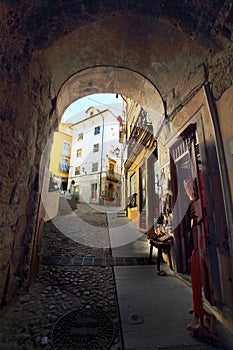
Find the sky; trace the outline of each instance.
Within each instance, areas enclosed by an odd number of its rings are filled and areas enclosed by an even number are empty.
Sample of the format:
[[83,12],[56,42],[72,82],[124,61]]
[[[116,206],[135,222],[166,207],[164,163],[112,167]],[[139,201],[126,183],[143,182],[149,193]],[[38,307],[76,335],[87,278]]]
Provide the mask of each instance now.
[[115,94],[100,93],[102,94],[95,94],[89,95],[78,100],[70,105],[65,111],[63,116],[62,121],[66,123],[76,123],[86,118],[86,111],[89,107],[93,107],[97,108],[101,111],[106,109],[110,109],[117,116],[122,115],[123,107],[123,100],[119,94],[117,99]]

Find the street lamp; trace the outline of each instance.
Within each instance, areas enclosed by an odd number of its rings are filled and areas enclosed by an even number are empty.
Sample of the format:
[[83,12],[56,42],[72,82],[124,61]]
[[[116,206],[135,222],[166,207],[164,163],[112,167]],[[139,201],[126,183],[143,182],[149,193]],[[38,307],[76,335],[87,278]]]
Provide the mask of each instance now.
[[114,154],[118,157],[120,153],[120,149],[118,147],[114,150]]

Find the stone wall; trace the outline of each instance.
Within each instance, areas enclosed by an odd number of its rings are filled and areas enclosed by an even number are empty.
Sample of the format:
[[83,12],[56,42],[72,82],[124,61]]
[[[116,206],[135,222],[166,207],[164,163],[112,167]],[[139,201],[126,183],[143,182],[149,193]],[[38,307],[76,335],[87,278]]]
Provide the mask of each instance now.
[[55,217],[56,217],[58,213],[59,201],[59,191],[50,191],[47,196],[45,206],[45,211],[46,211],[44,219],[45,222],[51,220]]
[[30,62],[20,53],[21,49],[20,42],[10,42],[5,49],[5,63],[2,67],[1,80],[1,90],[0,103],[1,107],[0,132],[1,145],[0,149],[1,159],[1,195],[0,229],[1,233],[0,262],[0,297],[3,303],[10,299],[16,290],[24,288],[28,285],[30,260],[33,237],[35,230],[39,189],[39,167],[42,151],[46,143],[47,136],[54,127],[54,118],[50,117],[51,105],[49,98],[49,83],[41,66],[41,61]]

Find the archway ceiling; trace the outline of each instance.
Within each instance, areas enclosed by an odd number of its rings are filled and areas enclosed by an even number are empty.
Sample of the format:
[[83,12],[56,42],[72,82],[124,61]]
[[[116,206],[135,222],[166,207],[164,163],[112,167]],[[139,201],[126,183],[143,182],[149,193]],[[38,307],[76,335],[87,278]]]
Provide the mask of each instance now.
[[[166,22],[174,28],[187,34],[192,39],[198,39],[206,41],[206,37],[209,37],[210,42],[213,41],[219,45],[229,44],[223,38],[230,39],[232,32],[232,2],[228,0],[205,1],[201,0],[137,0],[120,0],[116,1],[108,0],[61,0],[57,1],[45,0],[24,0],[19,2],[10,0],[1,0],[2,8],[6,7],[5,19],[11,27],[11,32],[17,29],[17,36],[21,34],[25,38],[25,42],[29,40],[30,46],[34,49],[41,49],[49,46],[56,40],[70,32],[88,23],[105,20],[107,18],[113,19],[119,15],[136,16],[142,16],[157,22]],[[7,11],[9,5],[9,11]]]
[[136,102],[150,110],[153,115],[157,115],[162,120],[164,116],[164,107],[163,102],[159,93],[150,81],[149,81],[139,74],[135,72],[123,68],[109,67],[92,67],[84,70],[74,75],[63,85],[58,95],[57,104],[57,113],[61,116],[67,107],[76,100],[82,97],[95,93],[118,93],[132,98]]
[[[204,72],[203,63],[210,66],[218,65],[218,72],[220,69],[216,58],[223,51],[232,47],[232,22],[233,16],[232,3],[227,0],[204,1],[192,0],[147,0],[121,0],[117,1],[103,0],[61,0],[57,1],[45,0],[26,0],[18,2],[7,0],[2,0],[2,27],[6,27],[12,39],[5,42],[8,51],[16,47],[20,47],[19,52],[25,57],[41,57],[42,64],[49,73],[51,81],[51,96],[56,97],[61,87],[67,80],[78,72],[90,67],[103,66],[122,67],[140,73],[150,80],[166,101],[172,95],[182,95],[203,81]],[[228,80],[224,85],[231,85]],[[175,91],[174,86],[180,91]]]
[[[48,68],[51,73],[51,84],[55,97],[64,82],[81,70],[97,66],[108,66],[125,68],[140,73],[152,82],[168,105],[170,100],[177,96],[181,97],[204,81],[206,71],[210,71],[209,67],[205,70],[203,63],[208,66],[208,61],[224,49],[224,45],[229,46],[230,41],[226,37],[230,32],[230,20],[232,13],[229,6],[224,7],[223,1],[219,1],[212,10],[210,5],[200,5],[199,1],[182,1],[175,2],[171,1],[151,1],[147,6],[139,0],[133,4],[128,0],[129,7],[124,6],[125,2],[118,2],[117,6],[112,0],[100,4],[97,0],[93,6],[88,2],[83,3],[82,10],[79,14],[80,7],[71,0],[70,5],[69,20],[70,26],[65,35],[60,33],[67,24],[67,17],[56,38],[55,31],[49,33],[47,42],[42,42],[48,47],[44,51],[44,55]],[[225,37],[220,30],[221,24],[225,29]],[[55,28],[58,20],[57,16],[53,19]],[[218,30],[213,26],[218,22]],[[232,83],[222,79],[229,85]]]

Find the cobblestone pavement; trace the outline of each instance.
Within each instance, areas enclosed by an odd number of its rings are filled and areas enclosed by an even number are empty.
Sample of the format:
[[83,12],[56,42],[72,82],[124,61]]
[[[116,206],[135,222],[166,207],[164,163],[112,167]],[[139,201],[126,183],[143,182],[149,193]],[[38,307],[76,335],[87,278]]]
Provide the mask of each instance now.
[[[61,317],[66,313],[77,309],[90,308],[100,310],[110,316],[113,326],[114,331],[113,340],[109,349],[112,350],[122,350],[121,341],[120,327],[113,271],[111,266],[97,266],[51,265],[41,264],[39,267],[39,272],[37,280],[28,293],[17,296],[15,300],[1,309],[0,322],[1,326],[0,331],[0,350],[7,350],[54,349],[53,344],[53,331]],[[106,248],[95,248],[84,246],[71,240],[65,236],[50,221],[45,223],[42,256],[51,257],[55,255],[66,257],[111,257],[111,250]],[[69,201],[74,211],[84,219],[96,225],[106,227],[106,215],[96,212],[86,204],[77,204],[73,201]],[[59,349],[66,350],[62,346],[63,339],[56,339],[56,344],[61,342]],[[77,349],[95,349],[99,350],[102,348],[85,346]]]
[[[54,225],[52,221],[49,221],[44,223],[44,235],[42,247],[42,252],[43,256],[63,256],[72,257],[76,256],[83,257],[87,257],[91,256],[96,257],[111,257],[111,248],[104,248],[90,247],[79,243],[74,241],[59,231],[59,229]],[[100,226],[100,219],[102,222],[102,227],[105,227],[106,231],[107,231],[106,225],[104,225],[106,221],[106,214],[99,213],[100,217],[98,220]],[[92,211],[94,210],[91,208],[86,208],[86,214],[89,210],[89,217],[92,221],[94,216],[95,218],[98,213],[93,216]],[[85,204],[79,204],[79,208],[83,210],[85,207],[89,207]],[[75,214],[79,215],[79,209],[77,209]]]

